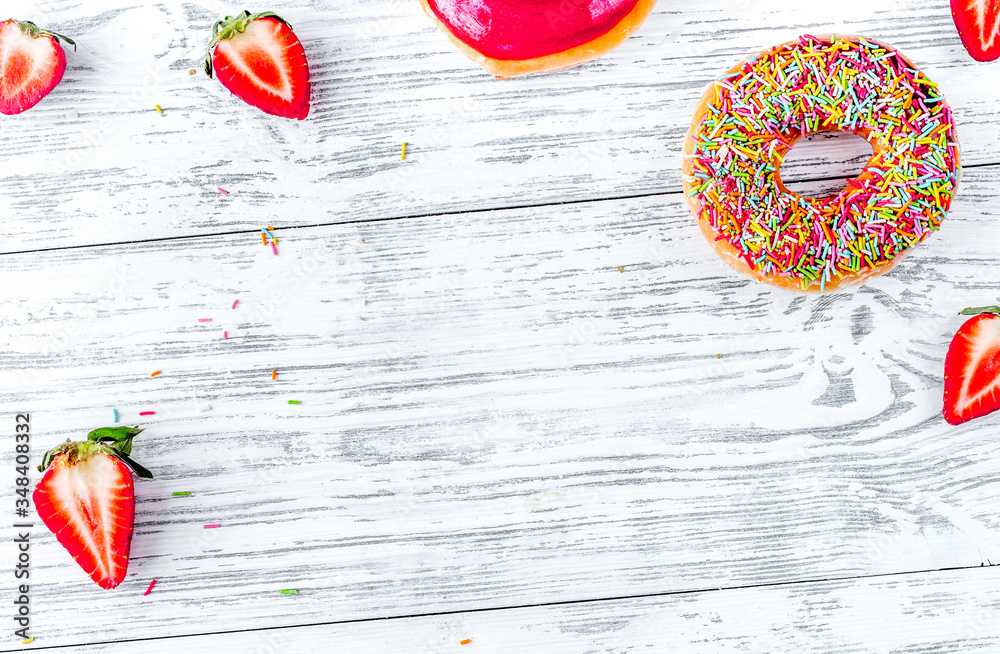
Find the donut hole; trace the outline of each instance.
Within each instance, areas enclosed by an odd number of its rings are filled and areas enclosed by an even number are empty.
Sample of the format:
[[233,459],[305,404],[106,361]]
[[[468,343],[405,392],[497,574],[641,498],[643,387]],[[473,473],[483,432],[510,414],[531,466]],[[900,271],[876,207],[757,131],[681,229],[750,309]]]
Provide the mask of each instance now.
[[778,170],[779,179],[789,191],[808,198],[821,199],[835,196],[843,190],[848,178],[855,179],[861,174],[873,155],[873,149],[867,140],[851,132],[829,131],[810,134],[798,139],[784,156],[784,162]]

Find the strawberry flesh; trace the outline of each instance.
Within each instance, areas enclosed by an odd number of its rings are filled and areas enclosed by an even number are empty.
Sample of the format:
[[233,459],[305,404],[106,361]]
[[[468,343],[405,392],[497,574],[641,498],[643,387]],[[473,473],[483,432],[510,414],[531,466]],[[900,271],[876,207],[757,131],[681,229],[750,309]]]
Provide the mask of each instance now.
[[134,519],[134,490],[131,472],[126,465],[106,454],[100,453],[74,465],[66,463],[68,454],[59,455],[43,476],[34,492],[33,499],[42,520],[83,569],[100,587],[108,589],[116,587],[126,576]]
[[66,57],[56,35],[37,28],[33,24],[7,20],[0,23],[0,113],[11,115],[20,113],[34,106],[60,82],[66,67]]
[[951,0],[952,15],[963,44],[974,60],[986,62],[1000,58],[1000,0]]
[[152,474],[130,458],[133,438],[143,429],[121,426],[90,431],[87,441],[65,443],[47,452],[38,470],[45,471],[33,494],[33,501],[41,519],[87,574],[101,587],[108,589],[118,586],[126,576],[134,524],[135,502],[132,470],[141,477],[152,478]]
[[945,359],[944,416],[948,423],[956,425],[1000,409],[1000,316],[993,313],[980,313],[963,324],[953,339]]
[[236,96],[269,114],[301,120],[307,116],[310,108],[310,90],[308,64],[303,46],[287,23],[273,15],[250,16],[245,12],[235,19],[228,17],[212,52],[210,65],[206,69],[210,75],[213,69],[220,82]]

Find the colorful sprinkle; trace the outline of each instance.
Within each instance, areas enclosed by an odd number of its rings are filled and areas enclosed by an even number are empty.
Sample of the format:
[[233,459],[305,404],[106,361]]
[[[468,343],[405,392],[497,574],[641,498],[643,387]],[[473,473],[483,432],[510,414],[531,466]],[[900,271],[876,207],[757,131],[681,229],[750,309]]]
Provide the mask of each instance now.
[[221,524],[207,524],[202,526],[205,529],[209,529],[220,528]]
[[287,404],[288,403],[290,405],[297,405],[301,403],[300,401],[296,400],[288,400]]
[[238,299],[234,299],[233,304],[232,302],[231,310],[235,309],[239,301]]
[[296,589],[281,589],[279,592],[282,594],[289,594],[296,595],[300,592]]
[[160,370],[158,370],[151,373],[151,377],[154,377],[160,375],[162,371]]
[[138,413],[140,416],[155,415],[155,411],[146,411]]
[[174,491],[176,492],[172,492],[173,496],[190,496],[191,494],[190,492],[186,491]]
[[471,643],[471,639],[465,639],[459,642],[460,645],[466,645],[470,643]]
[[[757,272],[794,279],[804,289],[817,284],[822,291],[835,277],[879,267],[939,228],[957,186],[957,146],[951,111],[935,86],[893,49],[861,39],[838,38],[820,39],[806,35],[793,44],[780,46],[753,57],[716,81],[706,95],[708,109],[692,131],[685,163],[685,190],[700,206],[699,216]],[[879,153],[869,161],[862,174],[832,198],[808,198],[780,189],[778,170],[783,157],[799,137],[816,132],[838,130],[865,135]]]
[[33,637],[29,639],[27,639],[22,641],[22,645],[26,645],[31,643],[36,639]]
[[144,596],[148,596],[152,590],[156,583],[156,579],[153,579],[144,593]]
[[223,194],[225,195],[229,195],[229,192],[225,190],[220,187],[217,187],[218,191]]
[[276,239],[272,238],[271,245],[273,252],[276,257],[277,254],[276,243]]
[[163,115],[163,112],[161,108],[158,104],[154,105],[154,106],[157,112],[161,115]]
[[405,161],[406,147],[407,143],[403,141],[402,146],[402,150],[400,159]]
[[116,409],[113,409],[113,411],[114,423],[118,423],[119,419],[119,417],[118,413]]
[[274,380],[276,379],[276,370],[272,370],[271,379]]
[[228,335],[227,331],[224,331],[223,334],[223,339],[227,341]]
[[197,320],[199,321],[197,322],[204,323],[210,322],[213,320],[210,318],[202,318]]
[[268,242],[266,233],[262,231],[261,234],[262,242],[264,246],[267,246]]

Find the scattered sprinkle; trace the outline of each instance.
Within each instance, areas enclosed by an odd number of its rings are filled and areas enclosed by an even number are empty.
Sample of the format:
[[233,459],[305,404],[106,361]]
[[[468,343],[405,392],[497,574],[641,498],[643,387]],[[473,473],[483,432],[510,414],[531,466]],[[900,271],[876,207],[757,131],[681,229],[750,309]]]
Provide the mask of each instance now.
[[237,305],[239,300],[238,299],[234,299],[233,304],[232,302],[231,310],[236,308]]
[[158,370],[151,373],[151,377],[154,377],[160,374],[161,374],[162,370]]
[[[858,38],[804,36],[794,43],[779,46],[755,56],[715,81],[707,100],[707,110],[691,133],[695,148],[685,161],[685,190],[697,203],[699,216],[757,272],[792,279],[805,289],[817,284],[822,291],[836,277],[878,268],[938,229],[954,195],[958,179],[958,155],[952,111],[934,84],[893,49]],[[858,178],[849,180],[846,188],[833,198],[807,198],[781,189],[778,169],[785,153],[800,136],[832,130],[865,135],[877,151]]]
[[471,643],[471,639],[465,639],[459,642],[460,645],[465,645]]
[[190,69],[189,71],[189,75],[192,76],[196,74],[196,70],[194,69]]
[[210,318],[202,318],[197,320],[199,321],[197,322],[203,323],[207,322],[211,322],[213,320]]
[[139,413],[140,416],[153,415],[155,414],[155,411],[145,411]]
[[265,247],[268,243],[266,234],[262,230],[261,234],[262,242]]
[[27,639],[22,641],[22,645],[24,645],[29,644],[35,640],[35,638],[33,637],[29,639]]
[[202,527],[205,529],[211,529],[218,528],[222,525],[218,524],[207,524]]
[[152,590],[156,583],[156,579],[153,579],[144,593],[144,596],[148,596]]
[[190,496],[191,494],[190,492],[186,491],[175,491],[171,494],[173,494],[173,496]]
[[227,341],[228,335],[227,331],[224,331],[223,334],[223,339]]
[[275,256],[277,255],[276,243],[276,239],[272,239],[271,244],[272,249]]
[[279,592],[282,594],[289,594],[296,595],[300,592],[296,589],[281,589]]
[[274,380],[276,379],[276,370],[272,370],[271,379]]
[[217,187],[218,191],[223,194],[225,195],[229,195],[229,192],[225,190],[220,187]]
[[617,270],[621,273],[624,273],[624,269],[623,266],[617,266]]
[[407,143],[403,141],[402,145],[401,160],[405,160],[406,148]]
[[272,231],[275,229],[273,226],[269,225],[265,227],[267,228],[265,229]]
[[155,108],[160,115],[163,115],[163,112],[161,108],[158,104],[155,105]]
[[287,403],[291,405],[297,405],[301,403],[300,401],[296,400],[288,400],[288,402]]
[[721,359],[722,357],[722,355],[721,354],[717,354],[716,357],[717,359]]
[[114,423],[118,423],[119,419],[118,413],[116,409],[113,409]]

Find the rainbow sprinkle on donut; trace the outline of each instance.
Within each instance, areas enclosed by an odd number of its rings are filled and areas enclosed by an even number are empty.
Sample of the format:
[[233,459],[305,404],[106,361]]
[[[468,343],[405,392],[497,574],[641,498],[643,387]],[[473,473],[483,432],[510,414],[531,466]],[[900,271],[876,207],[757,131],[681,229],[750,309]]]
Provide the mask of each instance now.
[[[756,271],[765,275],[793,278],[804,290],[817,283],[822,291],[831,280],[878,268],[937,230],[951,203],[958,181],[958,149],[951,111],[934,83],[893,48],[862,38],[807,36],[757,55],[717,80],[706,94],[706,110],[693,126],[686,146],[685,189],[698,215]],[[837,130],[855,133],[869,140],[875,153],[861,174],[834,197],[806,198],[788,191],[781,183],[777,168],[794,141],[807,134]]]

